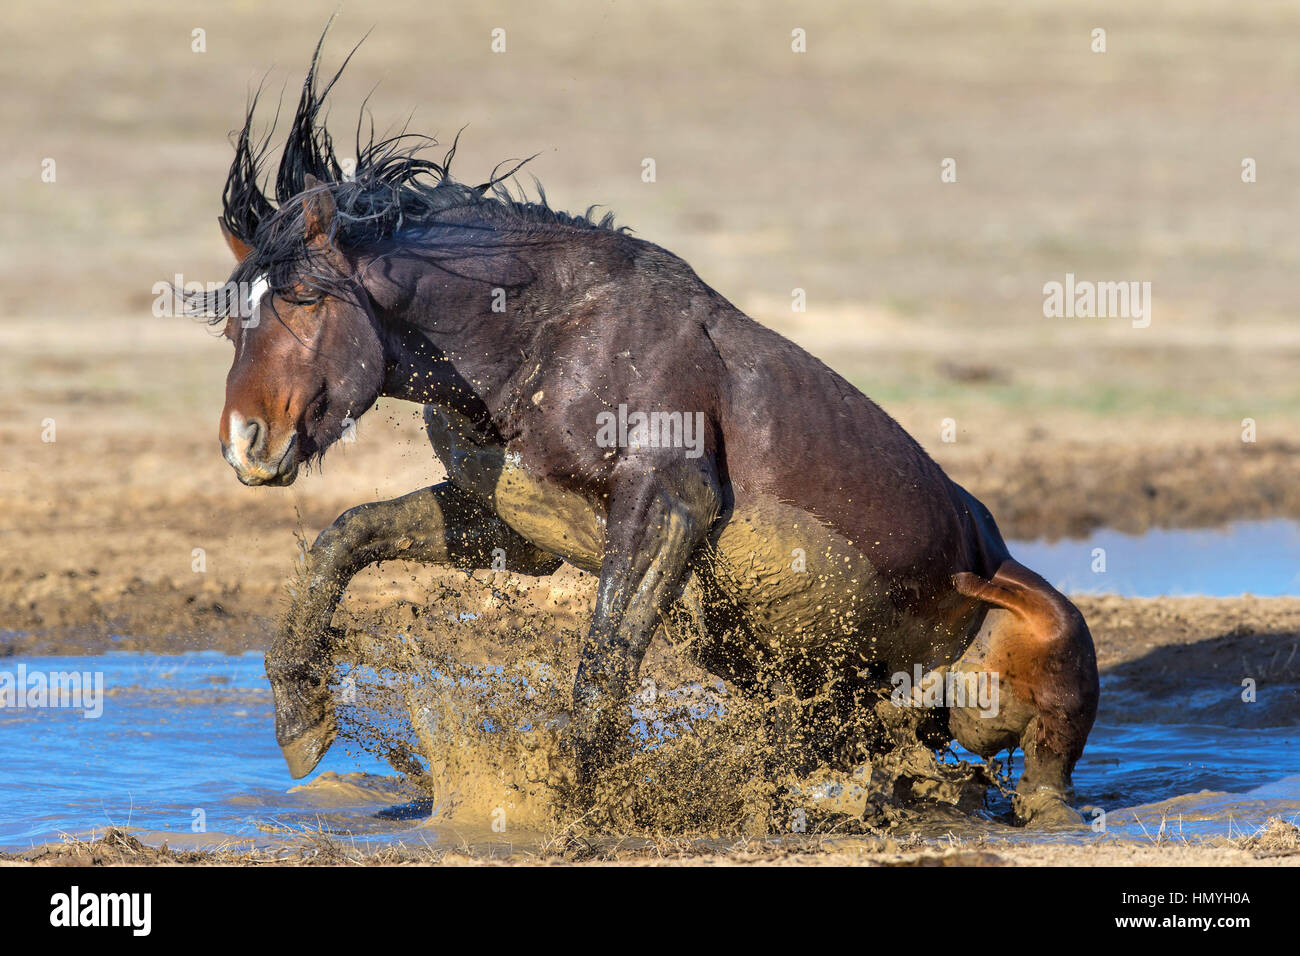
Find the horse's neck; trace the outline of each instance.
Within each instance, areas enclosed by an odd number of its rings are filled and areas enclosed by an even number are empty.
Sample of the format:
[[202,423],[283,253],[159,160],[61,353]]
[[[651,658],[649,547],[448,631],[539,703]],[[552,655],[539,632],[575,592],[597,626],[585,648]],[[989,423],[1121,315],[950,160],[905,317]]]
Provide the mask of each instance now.
[[526,359],[537,328],[533,309],[519,307],[551,292],[546,286],[554,272],[544,245],[486,246],[480,233],[475,244],[461,247],[445,243],[394,255],[391,248],[370,263],[360,262],[360,273],[373,277],[365,283],[381,313],[381,320],[387,331],[385,350],[389,370],[382,394],[421,403],[440,405],[477,418],[500,407],[509,381]]

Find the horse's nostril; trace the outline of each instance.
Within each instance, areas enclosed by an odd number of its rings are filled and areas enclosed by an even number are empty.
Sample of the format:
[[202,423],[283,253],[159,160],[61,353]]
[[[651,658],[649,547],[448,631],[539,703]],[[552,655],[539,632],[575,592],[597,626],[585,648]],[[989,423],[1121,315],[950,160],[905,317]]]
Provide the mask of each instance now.
[[251,418],[244,423],[241,436],[246,443],[249,454],[256,455],[262,450],[268,431],[266,425],[259,419]]

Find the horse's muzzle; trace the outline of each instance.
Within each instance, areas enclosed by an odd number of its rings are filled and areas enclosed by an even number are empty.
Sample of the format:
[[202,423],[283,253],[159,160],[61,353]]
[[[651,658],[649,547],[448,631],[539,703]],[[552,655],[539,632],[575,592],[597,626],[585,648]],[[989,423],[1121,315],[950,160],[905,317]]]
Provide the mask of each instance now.
[[238,479],[247,486],[287,486],[296,479],[299,465],[297,434],[292,434],[280,452],[272,457],[266,455],[268,429],[264,423],[257,419],[238,421],[236,416],[232,416],[229,442],[222,442],[222,455],[236,472]]

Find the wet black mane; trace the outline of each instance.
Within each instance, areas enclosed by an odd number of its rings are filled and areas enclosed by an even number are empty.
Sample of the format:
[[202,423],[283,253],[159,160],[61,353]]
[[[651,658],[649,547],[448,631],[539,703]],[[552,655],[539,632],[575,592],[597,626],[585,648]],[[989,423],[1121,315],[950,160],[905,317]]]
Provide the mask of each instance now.
[[[617,231],[612,212],[596,219],[593,206],[581,215],[551,209],[538,182],[536,200],[512,193],[505,183],[529,160],[499,165],[486,182],[474,187],[453,180],[450,170],[459,134],[439,163],[422,155],[437,142],[431,137],[406,131],[376,139],[372,120],[364,143],[361,128],[367,124],[368,112],[363,104],[356,131],[356,166],[352,176],[345,176],[323,118],[324,102],[357,47],[321,90],[316,89],[323,34],[315,49],[275,176],[273,201],[263,189],[274,127],[255,140],[253,122],[261,90],[251,97],[243,126],[235,138],[235,155],[224,187],[222,221],[231,234],[254,249],[231,276],[231,283],[250,283],[265,274],[271,291],[284,296],[305,285],[320,292],[338,291],[339,278],[314,262],[306,242],[303,203],[291,201],[305,190],[308,176],[315,177],[332,196],[336,209],[331,239],[337,247],[345,249],[386,239],[408,231],[456,220],[464,221],[467,211],[474,220],[498,229],[525,232],[548,224]],[[238,304],[229,297],[208,295],[197,310],[219,322]]]

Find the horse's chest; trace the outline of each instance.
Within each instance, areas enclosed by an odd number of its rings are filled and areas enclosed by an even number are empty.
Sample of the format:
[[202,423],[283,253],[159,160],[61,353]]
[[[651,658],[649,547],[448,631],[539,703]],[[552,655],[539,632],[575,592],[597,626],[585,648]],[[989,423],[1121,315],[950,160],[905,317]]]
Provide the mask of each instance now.
[[428,436],[452,483],[485,500],[510,527],[535,546],[559,556],[585,571],[598,572],[601,564],[605,531],[605,515],[587,499],[552,481],[530,474],[517,457],[502,445],[479,441],[463,418],[433,407],[426,409],[425,419]]

